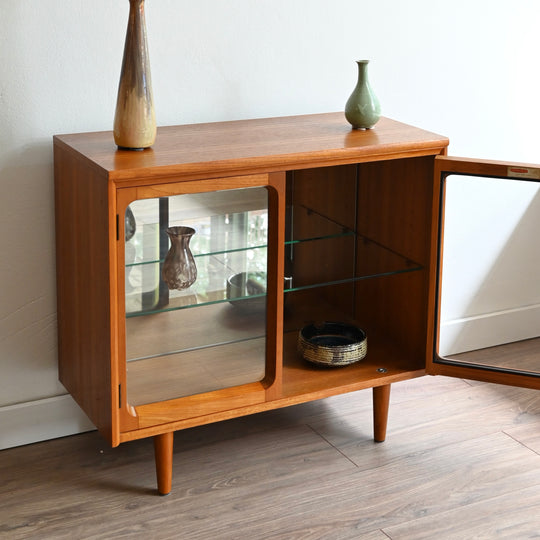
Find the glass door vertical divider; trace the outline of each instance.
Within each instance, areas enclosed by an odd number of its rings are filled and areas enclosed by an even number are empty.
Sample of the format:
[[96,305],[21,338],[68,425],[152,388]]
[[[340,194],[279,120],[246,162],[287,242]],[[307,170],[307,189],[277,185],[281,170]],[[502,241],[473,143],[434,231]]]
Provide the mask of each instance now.
[[266,397],[268,401],[282,397],[283,373],[283,317],[284,291],[285,229],[286,197],[286,172],[278,172],[268,174],[269,231],[268,235],[267,270],[268,274],[267,289],[267,336],[266,375],[264,383],[266,388]]

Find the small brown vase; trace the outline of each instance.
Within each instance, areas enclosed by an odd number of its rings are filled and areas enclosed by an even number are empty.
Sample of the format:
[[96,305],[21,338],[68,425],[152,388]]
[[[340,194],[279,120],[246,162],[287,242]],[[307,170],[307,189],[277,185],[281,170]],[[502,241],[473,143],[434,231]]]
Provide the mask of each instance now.
[[171,227],[166,230],[172,244],[165,258],[162,269],[162,277],[169,289],[183,290],[189,287],[196,281],[197,275],[197,268],[191,251],[189,245],[191,238],[195,232],[194,228],[178,226],[179,227]]
[[130,0],[130,9],[118,93],[114,123],[114,139],[119,148],[135,150],[141,150],[154,144],[156,136],[156,125],[153,100],[144,10],[144,0]]

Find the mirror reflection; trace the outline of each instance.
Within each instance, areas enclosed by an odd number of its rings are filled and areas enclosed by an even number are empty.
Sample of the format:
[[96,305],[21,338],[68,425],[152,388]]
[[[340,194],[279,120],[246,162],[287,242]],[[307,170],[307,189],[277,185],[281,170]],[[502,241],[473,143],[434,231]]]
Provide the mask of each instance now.
[[445,178],[445,206],[442,225],[444,233],[442,247],[439,332],[437,354],[442,358],[453,363],[540,374],[540,241],[540,183],[534,181],[453,175]]

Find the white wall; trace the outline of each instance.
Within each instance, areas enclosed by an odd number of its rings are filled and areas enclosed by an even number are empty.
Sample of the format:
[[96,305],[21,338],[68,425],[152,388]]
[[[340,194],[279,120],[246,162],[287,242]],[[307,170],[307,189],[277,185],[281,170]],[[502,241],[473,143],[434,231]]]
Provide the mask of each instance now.
[[[489,2],[419,0],[364,2],[360,0],[146,0],[147,20],[156,110],[159,125],[341,110],[356,81],[356,59],[370,58],[371,79],[386,115],[451,137],[451,152],[458,155],[540,162],[538,140],[540,81],[537,34],[540,11],[537,0],[496,0]],[[0,0],[0,179],[3,187],[0,203],[0,284],[0,448],[89,428],[56,379],[56,347],[53,180],[51,136],[58,133],[111,129],[128,11],[128,0]],[[41,428],[29,429],[29,417]]]

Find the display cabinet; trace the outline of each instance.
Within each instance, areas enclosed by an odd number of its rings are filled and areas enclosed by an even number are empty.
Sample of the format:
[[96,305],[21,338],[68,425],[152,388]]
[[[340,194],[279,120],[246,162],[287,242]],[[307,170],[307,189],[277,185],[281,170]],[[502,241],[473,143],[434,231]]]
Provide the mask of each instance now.
[[[116,149],[110,132],[55,136],[54,141],[56,204],[59,366],[60,380],[112,446],[135,439],[154,436],[158,490],[163,495],[171,490],[173,434],[176,430],[373,387],[375,440],[384,441],[391,383],[442,370],[449,363],[436,354],[441,235],[438,218],[443,214],[446,138],[384,118],[371,131],[351,130],[340,113],[159,128],[155,147],[139,152]],[[305,361],[297,351],[298,332],[305,324],[336,321],[357,325],[367,333],[368,349],[364,360],[341,368],[320,368]],[[170,263],[171,231],[190,231],[175,265]],[[192,277],[177,289],[171,283],[170,270],[180,267]],[[452,366],[449,374],[477,376],[473,366]]]

